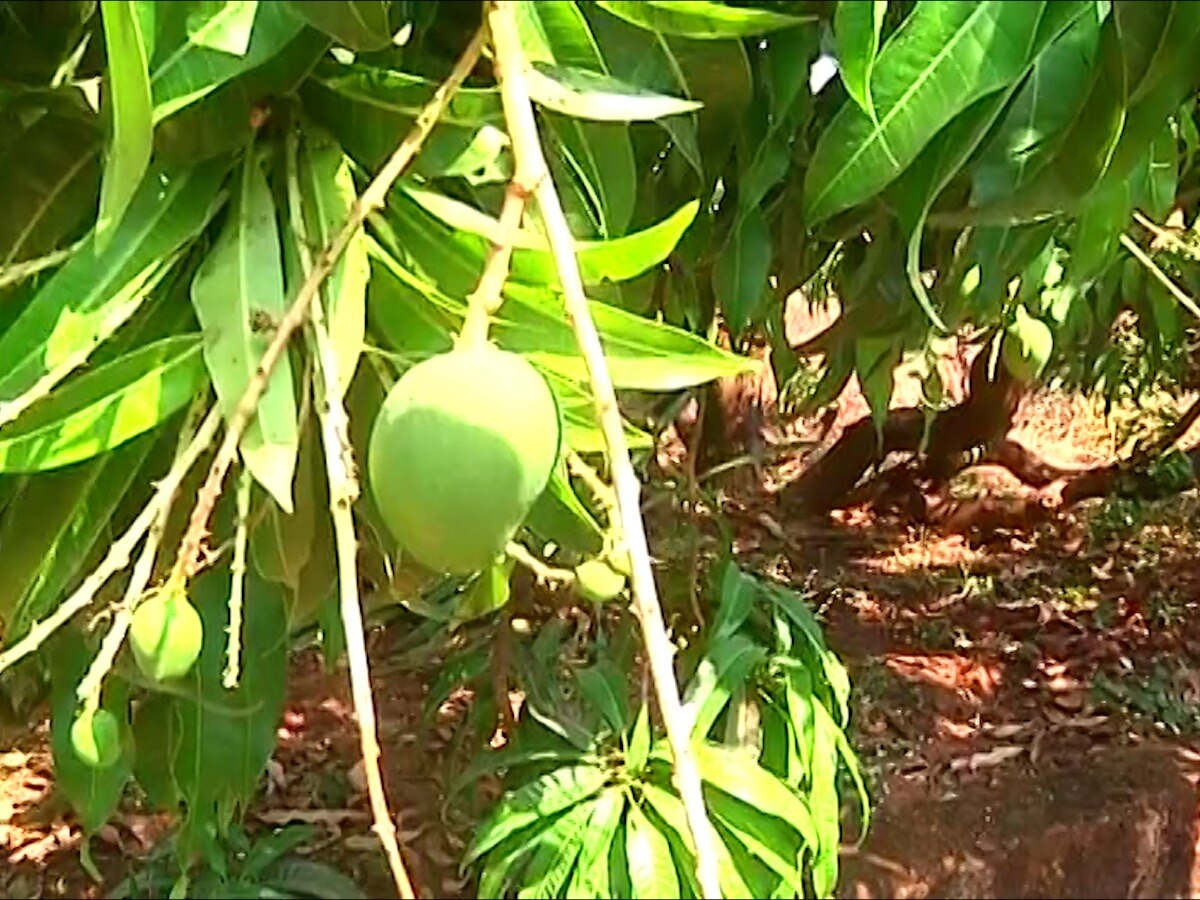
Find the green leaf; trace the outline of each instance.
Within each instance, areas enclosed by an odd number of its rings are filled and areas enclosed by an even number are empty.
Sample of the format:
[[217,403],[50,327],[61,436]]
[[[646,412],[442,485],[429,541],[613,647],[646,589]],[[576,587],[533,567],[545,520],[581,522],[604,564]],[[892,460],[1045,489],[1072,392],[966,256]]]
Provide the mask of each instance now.
[[816,845],[818,832],[808,805],[777,777],[760,766],[754,757],[742,751],[729,749],[704,741],[694,741],[693,744],[701,776],[704,781],[766,815],[773,816],[794,829],[809,843]]
[[627,832],[626,847],[631,882],[634,898],[672,898],[680,896],[679,880],[666,838],[648,819],[637,805],[629,807],[626,823]]
[[80,377],[60,389],[4,430],[0,443],[0,471],[25,472],[52,469],[79,462],[110,450],[153,428],[194,398],[205,382],[200,353],[200,343],[195,335],[181,335],[148,344]]
[[316,551],[314,538],[317,518],[328,518],[327,508],[318,506],[326,476],[318,457],[320,451],[318,434],[311,428],[302,436],[297,459],[296,481],[298,486],[294,511],[290,515],[283,512],[275,502],[266,496],[262,497],[262,519],[249,535],[249,549],[256,568],[265,579],[286,585],[297,591],[303,586],[306,594],[314,594],[319,601],[322,585],[302,580],[306,566]]
[[714,266],[714,288],[719,305],[725,313],[731,330],[736,335],[761,315],[767,297],[768,277],[773,256],[773,244],[765,216],[757,206],[739,218]]
[[187,32],[189,41],[193,44],[236,56],[244,56],[248,50],[250,38],[259,4],[256,0],[200,0],[195,3],[187,18]]
[[7,638],[23,633],[35,620],[44,617],[62,601],[68,589],[74,588],[90,563],[98,562],[96,557],[114,533],[114,518],[132,485],[141,484],[151,470],[142,467],[155,441],[148,436],[132,441],[115,451],[90,462],[21,480],[8,508],[0,536],[0,544],[9,555],[0,592],[0,623],[4,624]]
[[883,22],[887,11],[887,0],[838,0],[834,18],[834,35],[836,43],[839,74],[848,94],[865,112],[873,109],[870,94],[871,71],[878,53]]
[[535,64],[526,74],[531,99],[548,110],[570,116],[594,121],[613,122],[649,121],[668,116],[691,112],[703,106],[697,101],[667,96],[632,85],[615,78],[583,69]]
[[805,895],[801,869],[798,863],[804,848],[803,842],[797,832],[776,818],[767,816],[720,792],[712,792],[707,796],[708,804],[714,823],[726,829],[748,850],[751,855],[766,866],[800,897]]
[[507,793],[476,833],[475,840],[465,860],[466,865],[475,861],[506,839],[537,821],[545,819],[570,808],[596,794],[607,782],[608,776],[604,769],[593,765],[574,765],[556,769]]
[[814,704],[815,721],[812,765],[809,792],[809,806],[815,833],[805,838],[816,851],[812,874],[814,887],[819,897],[830,896],[837,882],[840,842],[840,799],[837,787],[838,758],[834,734],[839,729],[821,704]]
[[625,756],[625,765],[628,770],[635,773],[639,773],[644,769],[649,757],[651,737],[651,730],[649,718],[649,710],[647,704],[642,704],[639,708],[637,717],[631,729]]
[[357,51],[377,50],[390,46],[391,38],[386,3],[382,0],[335,0],[287,0],[287,6],[312,26],[325,33],[349,49]]
[[597,5],[616,16],[647,30],[694,39],[714,40],[758,35],[812,21],[812,17],[798,17],[751,7],[736,7],[706,0],[606,0],[597,0]]
[[526,521],[526,527],[545,540],[554,542],[567,549],[584,556],[592,556],[601,551],[603,543],[603,531],[591,513],[583,504],[573,490],[565,469],[565,464],[559,464],[552,474],[546,490],[537,500]]
[[583,121],[548,112],[543,115],[548,127],[544,135],[551,148],[548,160],[552,176],[559,188],[572,233],[579,238],[597,237],[608,238],[626,231],[635,207],[638,175],[628,128],[615,123]]
[[506,557],[499,559],[479,574],[462,596],[456,607],[453,622],[458,623],[467,622],[494,612],[507,604],[510,596],[510,578],[513,567],[513,560]]
[[612,661],[602,658],[589,667],[575,670],[574,674],[583,696],[601,715],[614,732],[623,733],[629,725],[628,698],[626,694],[626,676]]
[[230,576],[227,567],[206,572],[191,583],[190,598],[200,614],[204,625],[204,642],[198,663],[184,683],[187,697],[172,695],[180,726],[178,747],[171,769],[189,813],[182,826],[181,853],[203,842],[213,826],[223,830],[234,815],[252,800],[267,760],[276,744],[286,691],[287,611],[280,589],[260,579],[253,570],[246,573],[240,685],[231,691],[223,687]]
[[847,208],[868,200],[898,176],[955,116],[981,98],[1016,81],[1030,65],[1038,36],[1048,31],[1047,21],[1066,23],[1068,16],[1080,12],[1082,3],[992,3],[927,2],[918,5],[902,29],[891,38],[880,53],[871,74],[870,94],[877,119],[855,104],[844,104],[819,140],[805,179],[805,206],[808,224],[814,225]]
[[204,97],[240,74],[252,70],[280,52],[306,26],[282,3],[264,3],[256,9],[248,46],[243,54],[237,55],[203,45],[209,34],[214,35],[232,23],[244,24],[246,3],[223,3],[203,22],[197,21],[189,4],[163,4],[154,6],[159,25],[154,56],[151,63],[151,86],[154,105],[153,119],[157,123]]
[[46,654],[50,669],[52,689],[51,746],[54,764],[55,788],[68,800],[88,835],[101,827],[115,811],[132,772],[133,748],[129,732],[129,691],[126,683],[116,678],[109,678],[100,706],[116,717],[121,728],[122,755],[111,767],[97,768],[88,765],[76,756],[69,735],[77,708],[76,689],[91,661],[92,653],[78,632],[69,628],[61,632],[52,645],[53,651]]
[[153,808],[170,812],[177,811],[179,794],[171,768],[181,739],[178,708],[169,695],[158,694],[142,699],[134,713],[132,729],[136,745],[144,748],[155,747],[157,752],[137,754],[134,768],[134,776]]
[[100,135],[96,115],[67,99],[69,88],[62,88],[11,99],[0,105],[0,148],[6,164],[0,168],[0,195],[5,197],[6,215],[0,218],[0,269],[21,261],[36,258],[58,247],[63,240],[76,236],[86,221],[90,226],[100,171],[99,161]]
[[588,832],[565,896],[575,898],[592,898],[604,900],[612,895],[609,888],[609,859],[612,846],[626,807],[626,794],[623,788],[614,786],[604,790],[592,803],[592,814],[588,827]]
[[688,688],[685,700],[689,708],[694,709],[693,738],[705,738],[735,692],[742,687],[766,658],[766,650],[744,635],[734,634],[714,639],[701,662]]
[[[309,129],[301,146],[298,173],[307,234],[315,253],[329,245],[345,220],[357,194],[348,161],[336,143],[323,133]],[[343,397],[357,368],[362,349],[366,324],[366,291],[369,274],[366,239],[361,230],[357,230],[321,290],[326,322],[338,362],[338,380]]]
[[454,781],[448,793],[448,797],[453,797],[485,776],[534,764],[549,762],[576,763],[596,761],[574,747],[558,748],[529,748],[509,745],[501,749],[484,751],[475,756],[470,763]]
[[[576,241],[576,256],[585,285],[592,285],[607,281],[619,282],[632,279],[666,260],[695,219],[699,206],[698,202],[691,201],[678,209],[667,218],[645,229],[631,234],[600,241]],[[499,223],[497,219],[450,197],[427,190],[410,187],[404,191],[423,209],[453,230],[449,237],[482,262],[491,244],[499,238]],[[519,229],[515,235],[511,269],[513,278],[534,285],[558,286],[557,270],[546,239],[537,233]]]
[[1093,69],[1099,49],[1103,15],[1096,6],[1090,7],[1038,57],[1027,79],[1018,92],[995,133],[988,141],[972,166],[972,203],[977,206],[1005,199],[1022,187],[1053,158],[1065,131],[1081,112],[1082,104],[1095,76]]
[[592,800],[577,805],[542,832],[528,865],[521,874],[521,887],[517,894],[517,898],[544,898],[548,899],[558,897],[569,878],[585,841],[582,836],[593,815],[596,802]]
[[[589,304],[604,346],[614,383],[619,389],[672,390],[748,370],[757,363],[734,356],[688,332],[597,302]],[[473,288],[478,274],[471,260],[453,252],[446,239],[452,232],[411,204],[398,203],[392,208],[398,213],[388,220],[396,227],[393,234],[374,256],[397,278],[419,291],[430,304],[460,317],[465,310],[465,298]],[[491,335],[502,348],[525,354],[535,365],[582,384],[588,376],[573,333],[564,318],[561,301],[546,291],[511,283],[506,290],[508,298],[497,314]]]
[[893,385],[893,375],[903,348],[895,336],[879,337],[868,337],[864,336],[855,341],[855,367],[861,389],[867,402],[877,435],[882,436],[883,425],[888,415]]
[[226,172],[224,161],[214,161],[178,173],[156,166],[144,180],[124,217],[102,252],[97,253],[91,238],[42,286],[14,322],[0,334],[0,399],[14,399],[30,389],[66,358],[81,353],[85,356],[130,316],[146,298],[143,288],[165,272],[163,260],[172,256],[204,227],[223,198],[219,189]]
[[[674,833],[673,843],[682,848],[690,865],[694,866],[694,846],[684,807],[677,794],[652,783],[646,783],[641,786],[643,794],[650,808]],[[717,841],[719,879],[722,892],[725,897],[740,898],[757,896],[747,884],[736,866],[728,848],[723,841]]]
[[97,247],[101,250],[126,211],[148,166],[152,149],[153,131],[150,88],[147,71],[147,54],[133,3],[129,0],[102,0],[101,13],[108,64],[109,81],[107,95],[111,112],[112,140],[102,186],[96,229]]
[[[197,271],[191,287],[191,300],[202,329],[204,357],[225,416],[232,416],[271,339],[274,327],[287,310],[274,201],[256,154],[248,150],[235,183],[230,213],[216,244]],[[249,471],[286,513],[292,510],[292,484],[298,446],[297,414],[290,361],[285,353],[274,369],[258,405],[256,415],[241,439],[241,455]]]

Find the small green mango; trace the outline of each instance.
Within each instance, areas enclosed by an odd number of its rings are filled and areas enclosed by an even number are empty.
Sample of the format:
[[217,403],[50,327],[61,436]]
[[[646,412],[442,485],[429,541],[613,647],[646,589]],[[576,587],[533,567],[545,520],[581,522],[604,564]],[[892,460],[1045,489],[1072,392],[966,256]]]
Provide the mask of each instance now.
[[580,595],[585,599],[595,603],[606,602],[618,596],[626,585],[626,576],[616,570],[607,562],[601,559],[592,559],[584,562],[575,568],[575,585]]
[[162,592],[139,604],[134,614],[130,629],[130,641],[138,666],[147,677],[159,682],[182,677],[188,673],[199,656],[203,640],[203,627],[199,614],[182,593]]
[[92,713],[82,712],[72,724],[70,731],[71,744],[76,755],[87,765],[93,768],[109,768],[119,760],[122,753],[119,723],[112,713],[103,709],[99,709]]
[[1005,367],[1021,382],[1032,382],[1039,377],[1050,359],[1054,343],[1053,334],[1045,322],[1029,314],[1023,305],[1016,307],[1015,318],[1002,338],[1001,353]]
[[561,424],[555,397],[544,377],[521,356],[488,345],[451,351],[423,361],[406,372],[392,388],[375,421],[368,450],[369,483],[377,508],[396,541],[417,562],[436,573],[468,574],[487,568],[507,545],[546,486],[560,450]]

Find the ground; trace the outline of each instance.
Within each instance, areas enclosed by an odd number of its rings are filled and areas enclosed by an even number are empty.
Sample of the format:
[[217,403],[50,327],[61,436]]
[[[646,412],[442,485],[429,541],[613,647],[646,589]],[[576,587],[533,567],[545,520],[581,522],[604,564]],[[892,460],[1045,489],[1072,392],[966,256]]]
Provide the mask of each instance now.
[[[864,509],[851,509],[823,523],[782,520],[769,489],[790,476],[788,462],[766,472],[767,485],[737,476],[722,484],[722,511],[737,528],[739,558],[749,567],[803,588],[851,672],[855,688],[854,738],[870,780],[876,817],[861,846],[853,843],[856,826],[848,813],[841,895],[848,897],[1200,897],[1197,827],[1200,816],[1200,500],[1192,493],[1152,504],[1095,501],[1048,527],[993,535],[985,543],[928,533]],[[247,817],[258,830],[298,821],[314,827],[305,852],[348,873],[373,896],[390,896],[390,882],[370,829],[344,670],[325,671],[315,651],[297,655],[288,708],[264,792]],[[104,888],[92,884],[78,867],[78,830],[53,798],[44,729],[20,737],[0,761],[0,897],[99,897],[162,836],[165,823],[130,806],[94,840],[96,862],[109,880]],[[442,774],[455,704],[422,731],[423,679],[395,669],[389,632],[371,635],[386,773],[407,855],[423,896],[470,896],[470,886],[456,870],[471,820],[443,803]],[[1116,432],[1081,401],[1046,396],[1028,405],[1017,428],[1022,437],[1057,457],[1100,463],[1115,450]],[[659,558],[680,560],[689,538],[687,517],[662,509],[652,524]],[[662,573],[665,592],[678,589],[677,568]]]

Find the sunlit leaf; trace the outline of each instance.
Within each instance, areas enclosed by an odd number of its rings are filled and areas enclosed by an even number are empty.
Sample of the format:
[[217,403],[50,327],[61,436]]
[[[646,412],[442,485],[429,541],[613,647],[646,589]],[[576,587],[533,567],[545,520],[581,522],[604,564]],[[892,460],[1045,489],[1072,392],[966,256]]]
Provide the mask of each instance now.
[[102,249],[128,207],[148,166],[152,149],[152,114],[150,88],[147,71],[147,52],[132,0],[104,0],[100,8],[110,75],[106,99],[111,115],[112,138],[103,181],[96,230],[97,248]]
[[716,39],[735,38],[761,34],[802,24],[810,19],[787,15],[765,9],[732,5],[706,0],[597,0],[598,5],[607,11],[640,27],[658,32],[696,39]]
[[[204,357],[225,416],[231,416],[250,382],[286,308],[283,279],[283,269],[274,200],[256,155],[248,150],[234,185],[230,214],[215,245],[197,271],[190,294],[203,335]],[[292,511],[292,482],[298,445],[297,414],[290,361],[285,353],[276,366],[258,403],[256,416],[246,430],[240,444],[242,457],[252,474],[286,513]]]
[[180,335],[149,344],[82,376],[62,387],[4,431],[0,439],[0,471],[26,472],[57,468],[86,459],[112,449],[153,428],[193,399],[205,380],[197,335]]

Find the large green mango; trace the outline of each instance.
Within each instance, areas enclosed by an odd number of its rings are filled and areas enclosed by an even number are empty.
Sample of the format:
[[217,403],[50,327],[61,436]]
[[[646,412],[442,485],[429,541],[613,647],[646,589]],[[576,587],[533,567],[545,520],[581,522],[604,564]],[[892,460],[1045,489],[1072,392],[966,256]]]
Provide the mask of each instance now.
[[370,487],[380,513],[396,540],[417,562],[439,573],[466,574],[483,569],[502,551],[545,488],[560,450],[561,424],[555,397],[543,376],[521,356],[486,345],[452,351],[421,362],[406,372],[390,391],[373,426],[367,457]]

